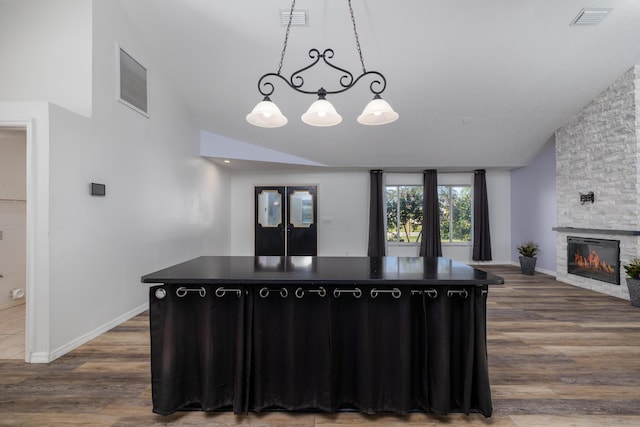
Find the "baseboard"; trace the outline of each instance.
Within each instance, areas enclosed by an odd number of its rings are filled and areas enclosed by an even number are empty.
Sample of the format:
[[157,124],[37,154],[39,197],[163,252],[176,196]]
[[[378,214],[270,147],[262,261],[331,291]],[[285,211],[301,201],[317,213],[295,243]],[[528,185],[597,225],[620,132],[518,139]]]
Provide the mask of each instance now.
[[43,352],[37,353],[32,353],[30,363],[49,363],[95,338],[124,322],[132,318],[148,309],[148,301],[130,311],[95,329],[59,347],[48,354]]
[[50,357],[49,353],[45,352],[32,352],[29,360],[26,360],[27,363],[48,363],[50,362],[49,357]]
[[536,272],[538,272],[549,275],[555,277],[556,277],[556,271],[553,271],[545,269],[540,268],[536,268]]
[[484,261],[478,261],[473,260],[465,262],[467,264],[479,266],[484,265],[506,265],[511,264],[511,261],[502,261],[498,260]]

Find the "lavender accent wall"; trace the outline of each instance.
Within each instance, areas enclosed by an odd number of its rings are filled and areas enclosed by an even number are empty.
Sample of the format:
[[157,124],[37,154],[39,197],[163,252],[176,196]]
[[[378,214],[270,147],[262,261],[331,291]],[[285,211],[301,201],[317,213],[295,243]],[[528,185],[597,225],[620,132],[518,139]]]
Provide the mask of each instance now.
[[548,273],[555,274],[556,268],[556,234],[552,229],[556,224],[556,176],[555,141],[553,137],[545,146],[541,154],[527,166],[511,171],[511,245],[512,249],[511,258],[512,262],[518,262],[519,255],[515,247],[522,242],[530,240],[537,242],[540,246],[536,268]]

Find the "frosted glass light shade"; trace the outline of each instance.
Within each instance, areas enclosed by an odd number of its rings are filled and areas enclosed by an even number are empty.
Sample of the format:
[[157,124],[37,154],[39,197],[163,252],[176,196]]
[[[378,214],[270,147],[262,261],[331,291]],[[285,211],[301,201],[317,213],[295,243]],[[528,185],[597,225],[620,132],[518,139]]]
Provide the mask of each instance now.
[[324,127],[338,125],[342,120],[342,116],[339,115],[331,103],[325,99],[321,98],[312,103],[308,110],[301,117],[302,121],[308,125]]
[[394,111],[388,102],[382,99],[379,95],[375,95],[374,99],[368,103],[363,112],[357,119],[360,124],[367,125],[381,125],[390,123],[398,119],[399,114]]
[[251,112],[246,116],[246,120],[251,124],[259,127],[270,128],[274,128],[283,126],[287,124],[288,120],[281,112],[277,105],[270,100],[269,97],[266,97],[257,104]]

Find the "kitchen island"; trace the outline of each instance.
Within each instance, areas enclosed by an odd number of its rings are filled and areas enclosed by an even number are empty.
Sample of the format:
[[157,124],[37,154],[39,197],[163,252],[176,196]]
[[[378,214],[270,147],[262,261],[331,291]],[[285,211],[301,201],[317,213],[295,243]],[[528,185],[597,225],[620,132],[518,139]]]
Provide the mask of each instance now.
[[488,417],[492,414],[486,347],[486,301],[489,285],[503,284],[502,278],[464,264],[444,258],[414,257],[305,257],[204,256],[143,276],[141,282],[154,284],[149,289],[153,412],[165,415],[181,410],[231,410],[237,413],[270,410],[328,411],[355,410],[367,413],[407,413],[413,411],[433,412],[437,414],[478,412]]

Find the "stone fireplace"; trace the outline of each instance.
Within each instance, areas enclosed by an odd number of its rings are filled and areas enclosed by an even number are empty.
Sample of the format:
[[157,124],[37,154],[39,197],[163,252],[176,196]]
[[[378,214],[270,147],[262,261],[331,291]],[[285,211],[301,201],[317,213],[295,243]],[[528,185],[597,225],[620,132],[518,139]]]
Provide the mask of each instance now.
[[[615,241],[618,247],[611,251],[619,253],[619,261],[623,266],[632,258],[640,255],[640,121],[640,66],[635,66],[594,99],[564,126],[556,131],[556,204],[557,208],[556,247],[557,260],[556,269],[557,280],[629,300],[627,287],[617,285],[625,282],[623,269],[618,265],[613,277],[607,275],[608,280],[601,280],[603,276],[593,273],[576,274],[575,261],[575,249],[569,250],[568,237],[576,237],[587,241],[600,240]],[[586,253],[580,252],[579,256],[588,258],[590,254],[587,243]]]

